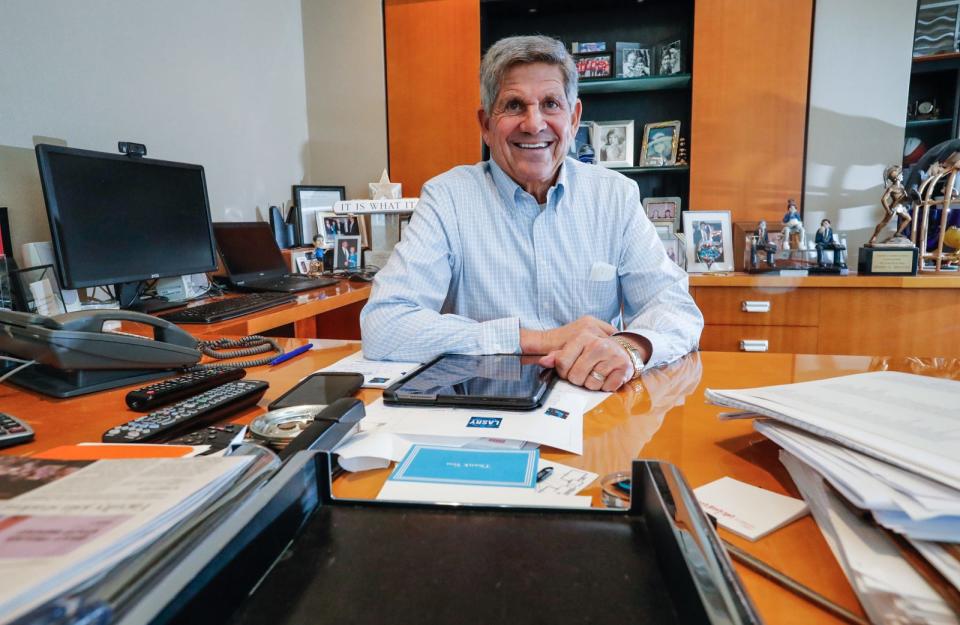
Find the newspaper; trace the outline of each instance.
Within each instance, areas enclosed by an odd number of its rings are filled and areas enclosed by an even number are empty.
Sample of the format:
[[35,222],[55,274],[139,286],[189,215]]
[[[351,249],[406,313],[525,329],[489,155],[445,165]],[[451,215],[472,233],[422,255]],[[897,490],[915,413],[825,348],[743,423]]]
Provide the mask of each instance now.
[[6,623],[34,608],[107,570],[124,558],[138,551],[205,505],[235,479],[253,459],[248,456],[82,461],[62,461],[12,457],[0,457],[0,536],[0,578],[5,582],[0,588],[0,623]]

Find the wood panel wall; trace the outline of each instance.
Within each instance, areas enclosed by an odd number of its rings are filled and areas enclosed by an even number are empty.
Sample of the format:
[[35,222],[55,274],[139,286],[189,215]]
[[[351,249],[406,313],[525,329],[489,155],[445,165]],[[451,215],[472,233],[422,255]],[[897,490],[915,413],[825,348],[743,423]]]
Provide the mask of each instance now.
[[417,197],[424,181],[456,165],[476,163],[481,157],[481,138],[476,113],[480,106],[479,74],[480,52],[480,13],[478,0],[385,0],[384,15],[389,158],[391,180],[402,183],[404,197]]
[[752,221],[762,219],[779,224],[789,197],[802,202],[805,132],[814,0],[697,0],[695,7],[692,102],[692,125],[690,138],[691,182],[689,209],[694,210],[731,210],[735,221]]

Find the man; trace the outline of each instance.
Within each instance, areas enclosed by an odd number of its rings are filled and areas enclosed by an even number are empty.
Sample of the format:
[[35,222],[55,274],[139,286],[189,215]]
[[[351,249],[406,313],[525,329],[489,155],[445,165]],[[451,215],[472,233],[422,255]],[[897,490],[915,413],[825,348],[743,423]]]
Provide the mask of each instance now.
[[[686,274],[670,261],[641,205],[637,185],[619,173],[564,157],[579,125],[582,105],[577,98],[577,72],[562,43],[546,37],[515,37],[499,41],[487,51],[481,66],[482,106],[477,117],[492,160],[475,165],[457,167],[425,183],[415,213],[385,268],[379,273],[370,298],[360,317],[366,357],[424,362],[442,353],[484,354],[503,353],[544,354],[540,362],[574,384],[613,392],[645,366],[669,362],[696,348],[704,320],[688,293]],[[616,333],[623,321],[627,332]]]
[[759,263],[757,253],[761,251],[766,253],[766,261],[769,266],[774,267],[775,263],[773,256],[776,251],[776,246],[770,242],[766,221],[760,219],[755,235],[755,243],[752,249],[751,258],[751,263],[753,267],[757,267]]

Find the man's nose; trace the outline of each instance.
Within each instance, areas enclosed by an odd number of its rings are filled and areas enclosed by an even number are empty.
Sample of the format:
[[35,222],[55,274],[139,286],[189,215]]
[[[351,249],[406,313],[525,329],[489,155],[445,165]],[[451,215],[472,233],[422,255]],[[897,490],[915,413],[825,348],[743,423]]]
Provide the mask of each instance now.
[[537,134],[545,128],[545,122],[540,109],[539,104],[530,104],[525,109],[521,123],[520,129],[524,132],[530,134]]

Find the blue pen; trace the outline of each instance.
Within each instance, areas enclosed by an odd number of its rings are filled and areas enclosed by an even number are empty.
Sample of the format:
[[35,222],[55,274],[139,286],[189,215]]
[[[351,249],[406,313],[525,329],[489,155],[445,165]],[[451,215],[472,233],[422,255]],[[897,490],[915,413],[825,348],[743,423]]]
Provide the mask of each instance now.
[[273,366],[282,363],[303,353],[313,348],[313,343],[308,343],[308,344],[301,346],[283,354],[272,360],[268,365]]

